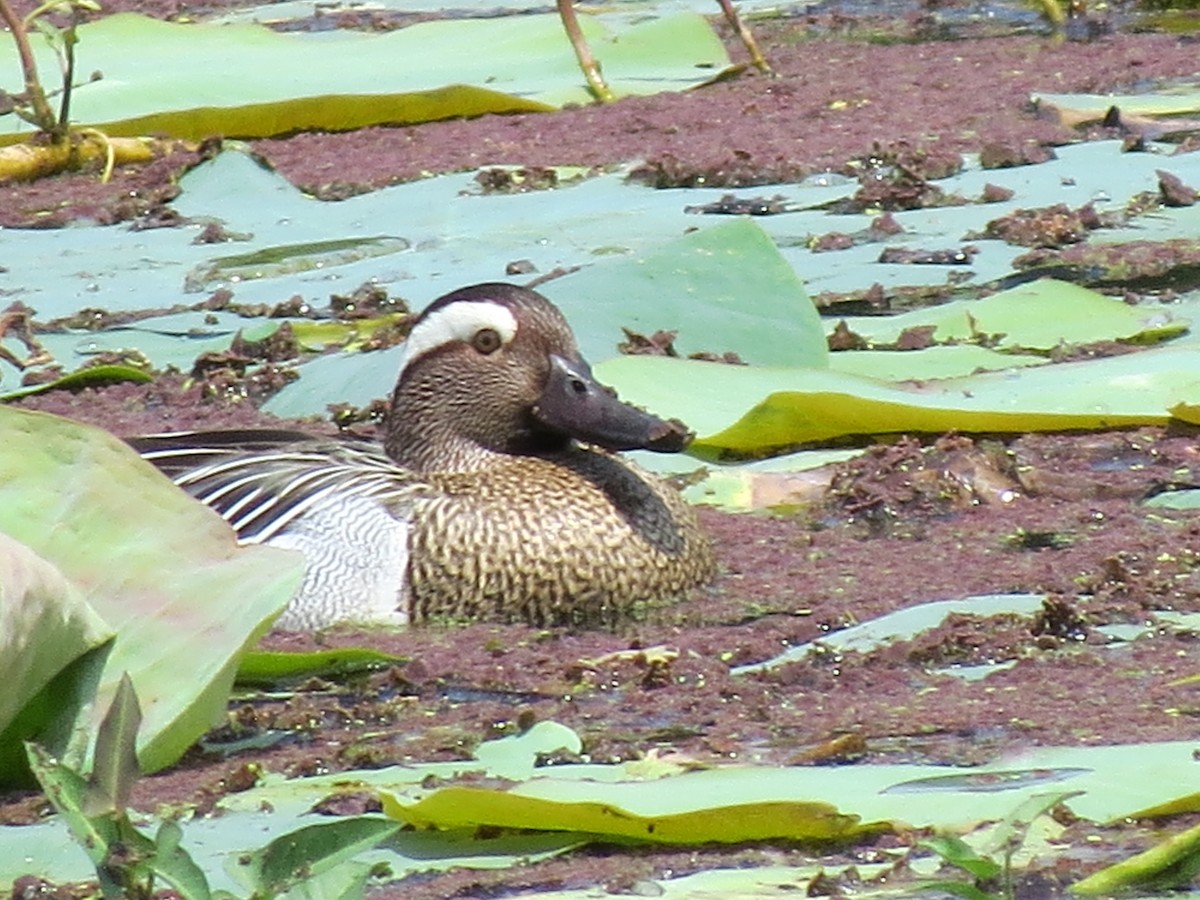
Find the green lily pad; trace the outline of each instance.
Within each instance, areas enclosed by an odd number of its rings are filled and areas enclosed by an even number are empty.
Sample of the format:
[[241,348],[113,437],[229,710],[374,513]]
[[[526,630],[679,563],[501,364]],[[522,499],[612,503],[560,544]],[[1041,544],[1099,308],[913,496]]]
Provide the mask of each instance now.
[[1102,120],[1114,105],[1126,116],[1170,117],[1200,114],[1200,92],[1192,88],[1182,87],[1177,89],[1165,89],[1149,93],[1127,95],[1111,94],[1096,95],[1080,94],[1034,93],[1033,98],[1038,103],[1055,107],[1060,110],[1069,110],[1084,120]]
[[829,367],[836,371],[883,381],[919,381],[969,376],[976,373],[1047,364],[1045,356],[997,351],[973,344],[954,345],[934,346],[921,350],[906,351],[884,350],[857,350],[834,352],[829,355]]
[[[834,806],[870,822],[895,821],[957,833],[975,832],[985,822],[1000,822],[991,837],[996,840],[1046,802],[1046,784],[1063,784],[1057,795],[1075,814],[1100,823],[1166,804],[1194,770],[1193,742],[1062,748],[1038,747],[983,767],[892,765],[765,767],[734,765],[693,772],[664,760],[640,760],[622,765],[577,764],[535,768],[538,753],[550,748],[578,746],[578,737],[556,723],[543,722],[523,736],[504,740],[503,764],[499,772],[481,760],[416,764],[305,778],[267,775],[260,786],[220,799],[221,816],[183,822],[184,844],[221,888],[218,859],[246,857],[240,851],[304,826],[313,804],[333,793],[380,790],[405,817],[442,825],[461,820],[517,823],[537,829],[602,826],[619,840],[643,839],[649,823],[665,823],[665,837],[692,840],[739,833],[752,835],[850,824],[853,816],[825,816]],[[512,865],[593,839],[594,832],[530,832],[497,837],[470,827],[443,831],[403,831],[384,849],[361,852],[354,861],[389,865],[395,874],[454,866],[487,867]],[[11,863],[26,856],[47,873],[67,872],[56,854],[66,836],[49,826],[0,830],[0,876],[14,877],[27,871]],[[504,791],[479,790],[479,772],[523,780]],[[872,826],[853,825],[842,837],[866,833]],[[751,813],[785,813],[780,819],[743,817]],[[718,812],[732,809],[723,832]],[[907,789],[928,784],[929,791]],[[461,798],[467,806],[447,802]]]
[[[241,653],[256,642],[295,591],[303,571],[297,555],[264,547],[239,548],[231,529],[216,515],[192,500],[122,442],[102,430],[44,414],[0,406],[0,531],[23,543],[57,567],[99,619],[116,633],[92,711],[77,709],[82,738],[107,706],[123,672],[129,672],[146,713],[137,748],[143,770],[155,771],[175,761],[192,742],[221,717]],[[83,747],[76,744],[67,757],[79,764]]]
[[1188,347],[1168,347],[1093,361],[1035,367],[911,385],[890,384],[822,370],[742,367],[692,361],[628,356],[598,365],[597,376],[618,389],[625,398],[652,409],[666,410],[688,422],[700,435],[689,451],[704,458],[761,457],[804,444],[844,436],[915,432],[1007,432],[1112,428],[1167,423],[1173,406],[1200,389],[1196,352]]
[[932,340],[941,343],[981,342],[1000,348],[1048,351],[1057,347],[1106,341],[1152,342],[1167,339],[1186,331],[1189,323],[1159,308],[1130,305],[1070,283],[1045,278],[978,300],[955,302],[889,317],[856,318],[845,320],[852,331],[873,343],[894,343],[904,331],[924,327],[933,327]]
[[843,815],[827,803],[792,801],[752,803],[729,806],[714,806],[689,812],[647,816],[608,804],[582,801],[564,802],[475,787],[446,787],[415,802],[407,802],[388,792],[381,794],[386,815],[417,828],[453,829],[486,827],[567,832],[656,843],[677,844],[732,843],[767,840],[843,840],[867,833],[876,833],[882,828],[861,826],[856,816]]
[[293,888],[312,889],[309,879],[326,873],[351,860],[362,851],[371,849],[398,831],[400,826],[381,818],[359,816],[305,827],[278,838],[259,850],[238,858],[237,865],[246,867],[238,874],[256,888],[256,896],[273,896]]
[[[80,66],[103,72],[104,78],[79,88],[72,96],[73,118],[113,135],[160,133],[194,140],[211,135],[262,137],[311,129],[338,131],[384,124],[401,124],[488,113],[547,111],[565,103],[591,101],[557,14],[427,22],[384,34],[351,32],[279,33],[258,25],[175,24],[132,14],[117,14],[78,28]],[[651,18],[631,27],[612,29],[590,17],[581,23],[617,95],[646,94],[695,86],[729,64],[722,44],[702,16],[687,13]],[[0,69],[18,71],[14,46],[0,43]],[[57,72],[57,65],[47,47],[36,47],[41,72]],[[6,124],[8,143],[29,134],[29,126]]]
[[1149,507],[1167,509],[1200,509],[1200,489],[1191,489],[1163,492],[1147,499],[1143,505]]
[[952,615],[994,616],[999,615],[1033,615],[1044,607],[1046,596],[1039,594],[990,594],[951,600],[930,601],[898,610],[883,616],[789,648],[777,656],[765,661],[737,667],[732,671],[737,675],[749,675],[764,672],[804,659],[814,652],[822,650],[827,651],[869,653],[891,642],[911,640],[920,633],[935,628]]
[[[361,345],[382,329],[391,328],[401,325],[409,316],[404,313],[390,313],[365,319],[337,320],[291,320],[291,328],[296,339],[305,349],[318,351],[331,347],[342,347],[349,350],[359,349]],[[272,322],[268,328],[246,330],[245,334],[248,339],[261,340],[274,330],[277,324]]]
[[303,653],[275,652],[256,650],[249,651],[240,659],[236,679],[237,684],[244,686],[273,686],[308,678],[343,679],[352,675],[376,671],[390,666],[406,663],[407,659],[366,648],[349,647]]
[[686,235],[635,256],[605,261],[544,285],[540,290],[561,306],[575,328],[583,353],[595,361],[612,357],[627,328],[649,335],[661,329],[679,332],[675,343],[679,354],[735,352],[744,362],[756,365],[824,366],[827,361],[826,341],[820,319],[799,278],[761,227],[745,216]]

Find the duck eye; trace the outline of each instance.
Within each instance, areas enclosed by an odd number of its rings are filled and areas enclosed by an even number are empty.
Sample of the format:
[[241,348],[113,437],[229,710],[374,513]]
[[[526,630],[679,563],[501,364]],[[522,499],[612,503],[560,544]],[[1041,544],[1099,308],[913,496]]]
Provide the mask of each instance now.
[[495,329],[489,328],[482,328],[473,335],[471,343],[475,350],[484,355],[490,355],[500,348],[502,341],[500,335]]

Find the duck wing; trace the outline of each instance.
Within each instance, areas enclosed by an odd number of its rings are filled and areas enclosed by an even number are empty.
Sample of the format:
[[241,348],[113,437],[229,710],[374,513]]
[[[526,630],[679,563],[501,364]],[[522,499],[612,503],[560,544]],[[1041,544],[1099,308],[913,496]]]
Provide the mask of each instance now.
[[331,513],[331,508],[353,500],[370,500],[401,513],[430,488],[410,471],[396,465],[377,445],[364,441],[320,440],[302,432],[264,429],[252,430],[180,433],[139,437],[128,441],[135,449],[191,495],[220,514],[229,523],[242,543],[265,543],[280,534],[301,517]]

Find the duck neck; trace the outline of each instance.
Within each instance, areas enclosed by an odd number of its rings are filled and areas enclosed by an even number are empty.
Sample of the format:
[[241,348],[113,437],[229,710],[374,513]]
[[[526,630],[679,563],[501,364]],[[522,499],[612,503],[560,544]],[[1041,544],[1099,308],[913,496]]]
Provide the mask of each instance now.
[[442,473],[469,473],[489,470],[523,456],[552,456],[569,450],[573,442],[568,435],[546,429],[526,407],[502,396],[494,402],[481,404],[473,386],[465,392],[439,381],[406,380],[403,376],[394,393],[385,425],[384,448],[388,456],[400,465],[419,474]]
[[465,473],[482,471],[495,466],[510,455],[483,446],[458,434],[443,423],[424,423],[418,435],[414,429],[400,427],[390,429],[384,442],[384,449],[388,456],[400,465],[417,473]]

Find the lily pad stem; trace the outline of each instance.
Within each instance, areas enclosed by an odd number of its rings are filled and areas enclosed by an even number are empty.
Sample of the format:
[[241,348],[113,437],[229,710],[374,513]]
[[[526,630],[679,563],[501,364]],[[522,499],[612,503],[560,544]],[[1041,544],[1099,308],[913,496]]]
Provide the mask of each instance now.
[[730,0],[717,0],[727,21],[741,40],[749,53],[752,64],[762,73],[768,75],[774,75],[773,70],[764,56],[748,26],[744,24]]
[[111,179],[115,164],[115,147],[105,132],[92,128],[86,128],[77,131],[81,138],[89,138],[98,142],[103,148],[105,155],[105,164],[101,178],[101,183],[107,184]]
[[567,35],[575,51],[578,62],[586,80],[590,91],[596,99],[603,103],[613,102],[615,97],[601,73],[599,64],[592,53],[580,27],[574,8],[572,0],[557,0],[557,7]]

